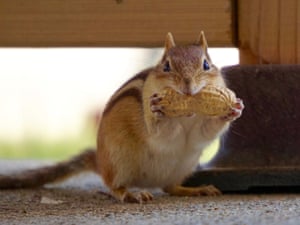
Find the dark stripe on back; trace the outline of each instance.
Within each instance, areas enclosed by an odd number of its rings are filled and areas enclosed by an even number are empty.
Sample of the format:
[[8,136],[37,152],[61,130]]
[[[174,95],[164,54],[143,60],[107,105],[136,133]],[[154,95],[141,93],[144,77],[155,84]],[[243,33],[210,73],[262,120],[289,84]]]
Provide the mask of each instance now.
[[144,81],[146,80],[149,74],[149,72],[154,68],[151,68],[144,70],[134,76],[124,83],[116,92],[117,92],[124,87],[129,83],[135,80],[139,80],[140,79]]
[[124,98],[129,97],[133,97],[138,103],[142,104],[142,95],[140,90],[134,87],[123,92],[108,103],[104,110],[103,115],[104,115],[110,112],[110,111],[114,106],[117,102]]
[[[133,97],[138,101],[136,102],[142,103],[142,95],[140,90],[135,87],[133,87],[121,93],[110,101],[106,106],[104,110],[103,115],[107,114],[114,106],[115,104],[123,98],[128,97]],[[121,86],[116,92],[116,93],[126,86],[131,82],[137,80],[141,80],[145,81],[147,78],[149,74],[149,72],[154,68],[150,68],[143,71],[142,71],[130,79]]]

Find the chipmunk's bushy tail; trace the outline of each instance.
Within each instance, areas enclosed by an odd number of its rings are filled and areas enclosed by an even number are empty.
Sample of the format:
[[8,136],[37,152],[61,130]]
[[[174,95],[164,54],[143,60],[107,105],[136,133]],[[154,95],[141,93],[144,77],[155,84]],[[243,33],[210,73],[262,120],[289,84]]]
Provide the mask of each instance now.
[[27,170],[16,174],[6,175],[0,175],[0,189],[30,188],[37,187],[41,186],[45,184],[50,183],[61,181],[71,176],[79,173],[85,171],[96,171],[96,151],[93,149],[88,149],[80,154],[74,157],[69,160],[65,161],[52,165],[30,170]]

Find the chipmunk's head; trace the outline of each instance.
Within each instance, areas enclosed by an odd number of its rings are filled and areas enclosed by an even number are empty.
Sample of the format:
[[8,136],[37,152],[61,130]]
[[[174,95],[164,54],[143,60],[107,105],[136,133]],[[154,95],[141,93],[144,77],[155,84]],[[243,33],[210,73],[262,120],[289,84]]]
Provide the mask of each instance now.
[[199,92],[204,86],[208,84],[212,84],[225,85],[222,77],[217,67],[213,65],[207,50],[208,47],[206,39],[202,30],[195,44],[184,46],[176,46],[174,39],[171,33],[167,33],[165,44],[165,50],[162,59],[158,65],[158,69],[162,71],[162,78],[164,75],[166,79],[170,81],[168,84],[170,87],[183,94],[189,95],[193,95]]

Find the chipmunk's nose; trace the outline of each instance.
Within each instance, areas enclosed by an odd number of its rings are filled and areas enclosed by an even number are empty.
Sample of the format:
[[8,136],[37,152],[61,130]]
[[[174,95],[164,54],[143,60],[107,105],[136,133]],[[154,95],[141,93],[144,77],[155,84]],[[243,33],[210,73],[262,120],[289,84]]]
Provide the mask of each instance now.
[[185,86],[189,86],[191,81],[190,80],[189,78],[183,78],[183,83],[184,81]]

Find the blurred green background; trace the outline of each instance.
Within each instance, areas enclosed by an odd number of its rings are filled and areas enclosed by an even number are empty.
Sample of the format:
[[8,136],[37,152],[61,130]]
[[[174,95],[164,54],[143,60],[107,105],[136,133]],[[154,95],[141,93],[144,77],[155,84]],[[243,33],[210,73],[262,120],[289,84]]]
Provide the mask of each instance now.
[[37,137],[28,137],[21,140],[11,141],[4,140],[0,140],[0,158],[5,159],[42,159],[59,160],[63,160],[68,158],[82,151],[87,148],[92,147],[96,147],[96,132],[95,128],[91,125],[84,128],[78,137],[72,137],[62,138],[59,140],[49,140]]

